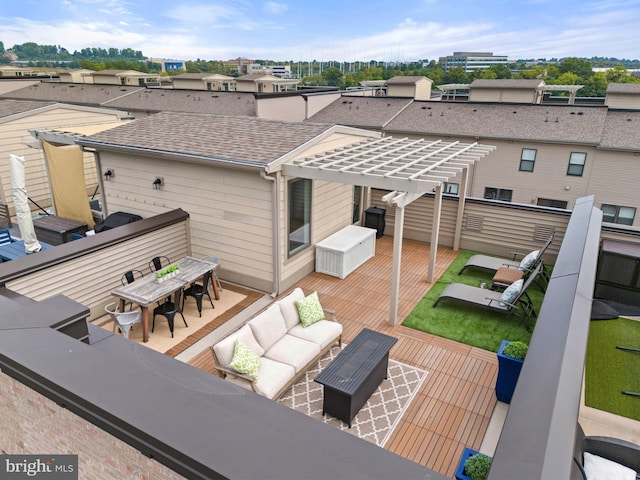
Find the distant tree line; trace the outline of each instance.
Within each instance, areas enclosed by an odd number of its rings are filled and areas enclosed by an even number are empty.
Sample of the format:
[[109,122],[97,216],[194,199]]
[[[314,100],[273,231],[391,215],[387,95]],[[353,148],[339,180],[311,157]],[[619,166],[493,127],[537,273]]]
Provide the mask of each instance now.
[[[640,78],[629,73],[628,69],[640,68],[640,61],[605,57],[594,57],[590,59],[572,57],[561,59],[538,59],[518,60],[509,64],[493,65],[487,69],[468,72],[459,67],[445,71],[436,60],[422,60],[414,62],[380,62],[373,60],[366,62],[309,61],[305,62],[262,60],[254,60],[264,66],[279,64],[291,65],[292,75],[301,79],[301,85],[334,86],[344,89],[359,86],[362,80],[386,80],[395,76],[409,75],[424,76],[432,79],[434,88],[443,84],[468,84],[477,79],[542,79],[546,84],[569,85],[585,85],[577,92],[579,96],[601,97],[605,95],[608,83],[640,83]],[[107,69],[136,70],[148,73],[159,73],[162,65],[148,61],[141,51],[131,49],[101,48],[85,48],[72,53],[58,45],[41,45],[31,42],[12,46],[9,51],[23,61],[28,61],[30,66],[45,67],[85,68],[97,71]],[[204,60],[186,61],[186,72],[191,73],[218,73],[233,76],[239,76],[238,71],[226,66],[221,60]],[[9,63],[10,59],[6,56],[4,44],[0,40],[0,63]],[[594,67],[611,68],[605,72],[593,72]]]

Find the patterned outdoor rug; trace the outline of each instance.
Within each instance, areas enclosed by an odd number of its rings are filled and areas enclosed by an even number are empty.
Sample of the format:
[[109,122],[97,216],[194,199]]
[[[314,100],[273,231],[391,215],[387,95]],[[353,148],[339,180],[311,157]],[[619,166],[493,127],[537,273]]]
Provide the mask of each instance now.
[[282,404],[361,438],[382,447],[386,442],[427,375],[426,371],[401,363],[389,360],[388,378],[384,380],[353,420],[351,428],[345,423],[329,415],[322,416],[323,386],[312,380],[321,372],[340,351],[340,347],[335,346],[312,368],[277,401]]

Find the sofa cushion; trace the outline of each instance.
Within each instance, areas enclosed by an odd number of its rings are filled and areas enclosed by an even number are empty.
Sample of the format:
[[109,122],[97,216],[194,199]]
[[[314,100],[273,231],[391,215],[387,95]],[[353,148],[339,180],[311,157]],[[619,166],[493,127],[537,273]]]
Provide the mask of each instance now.
[[253,378],[254,382],[258,380],[259,376],[260,362],[260,357],[246,346],[242,341],[236,339],[233,358],[229,365],[229,367],[238,372],[249,375]]
[[316,292],[314,292],[303,299],[298,300],[295,302],[300,320],[301,324],[305,327],[325,318],[324,313]]
[[[268,358],[262,357],[260,361],[260,368],[258,374],[258,380],[253,385],[260,395],[264,396],[270,399],[274,399],[276,394],[291,380],[295,374],[295,369],[290,365],[272,360]],[[251,384],[242,378],[237,377],[233,378],[228,375],[225,379],[246,389],[251,389]]]
[[301,288],[297,287],[293,291],[283,298],[275,303],[279,306],[288,330],[300,324],[300,320],[295,302],[304,298],[305,296]]
[[584,469],[588,480],[636,480],[636,472],[630,468],[602,457],[585,452],[584,453]]
[[294,367],[296,373],[300,372],[310,361],[320,353],[320,348],[317,343],[306,340],[287,334],[286,334],[268,350],[265,352],[264,357],[290,365]]
[[221,366],[228,367],[232,360],[235,348],[235,343],[238,339],[252,351],[259,356],[264,355],[264,350],[256,340],[251,329],[248,325],[244,325],[239,329],[220,341],[213,345],[214,352]]
[[343,329],[342,325],[338,322],[327,320],[321,320],[307,327],[304,327],[300,324],[291,329],[288,333],[293,336],[317,343],[320,347],[322,349],[335,342],[342,333]]
[[256,339],[263,349],[266,351],[277,341],[286,334],[287,330],[285,322],[278,305],[273,304],[267,309],[248,322]]

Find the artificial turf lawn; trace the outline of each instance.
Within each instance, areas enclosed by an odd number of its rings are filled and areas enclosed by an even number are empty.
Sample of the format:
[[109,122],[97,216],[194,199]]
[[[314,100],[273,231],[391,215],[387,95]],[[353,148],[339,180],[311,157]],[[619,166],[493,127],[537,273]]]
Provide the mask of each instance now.
[[[482,308],[444,300],[434,309],[433,304],[447,285],[451,283],[463,283],[478,287],[481,281],[490,284],[493,274],[475,269],[468,269],[461,275],[457,275],[461,268],[475,252],[461,251],[447,270],[404,321],[402,325],[497,353],[502,340],[530,342],[531,334],[525,328],[517,317],[496,314]],[[527,289],[538,314],[544,294],[535,282]],[[533,331],[535,319],[529,318],[528,321]]]
[[622,390],[640,393],[640,352],[622,351],[615,346],[625,346],[640,349],[640,322],[623,318],[612,320],[591,321],[590,327],[586,361],[585,384],[585,405],[640,421],[640,397],[621,394]]

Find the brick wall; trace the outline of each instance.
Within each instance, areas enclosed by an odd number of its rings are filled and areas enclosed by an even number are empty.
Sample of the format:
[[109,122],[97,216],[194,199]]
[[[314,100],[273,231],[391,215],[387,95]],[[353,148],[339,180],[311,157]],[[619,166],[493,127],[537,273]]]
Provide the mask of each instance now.
[[136,479],[147,480],[166,479],[175,480],[185,478],[163,465],[145,456],[134,448],[38,393],[0,372],[0,451],[9,454],[78,454],[79,479],[104,480],[113,480]]

